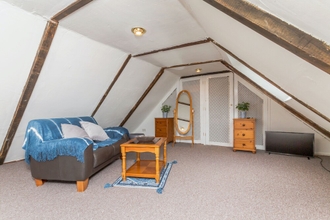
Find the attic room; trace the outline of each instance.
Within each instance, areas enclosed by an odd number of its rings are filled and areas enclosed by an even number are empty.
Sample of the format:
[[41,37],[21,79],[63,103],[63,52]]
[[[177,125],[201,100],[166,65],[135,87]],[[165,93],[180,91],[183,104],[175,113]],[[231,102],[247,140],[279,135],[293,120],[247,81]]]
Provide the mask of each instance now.
[[[193,119],[193,146],[186,140],[168,143],[168,160],[177,160],[178,164],[174,165],[171,172],[180,178],[180,164],[192,165],[192,161],[180,157],[188,153],[203,155],[210,164],[217,160],[214,155],[222,154],[224,161],[248,157],[250,161],[254,158],[276,157],[293,164],[294,170],[303,161],[319,171],[307,171],[308,165],[301,165],[306,173],[323,174],[309,178],[319,180],[322,194],[330,194],[330,187],[321,182],[329,182],[330,154],[330,102],[326,94],[330,94],[330,30],[325,21],[329,20],[330,3],[320,0],[313,1],[209,0],[124,0],[118,1],[96,0],[47,0],[0,0],[0,52],[1,64],[0,99],[3,107],[1,112],[0,139],[2,144],[0,154],[0,174],[17,166],[24,167],[10,172],[30,176],[19,181],[25,182],[31,193],[41,191],[46,195],[54,186],[46,183],[41,187],[36,187],[31,176],[29,165],[24,162],[26,152],[22,147],[26,140],[27,128],[30,120],[79,117],[93,117],[102,128],[122,126],[131,134],[142,134],[146,136],[156,136],[155,120],[162,117],[162,105],[171,105],[168,118],[175,118],[176,100],[182,90],[188,91],[192,97]],[[313,135],[312,158],[267,154],[266,143],[266,132],[276,132],[308,134]],[[255,152],[233,152],[234,138],[234,120],[241,117],[236,106],[242,102],[249,102],[250,106],[247,117],[255,120]],[[109,181],[108,176],[118,177],[121,171],[112,173],[115,168],[121,169],[121,160],[116,160],[93,177],[83,194],[109,194],[131,193],[112,189],[95,189],[93,184]],[[313,215],[319,219],[330,215],[325,207],[330,206],[330,199],[316,195],[314,201],[325,200],[317,207],[321,210]],[[244,220],[243,215],[251,217],[254,212],[242,211],[239,215],[229,208],[226,215],[212,211],[210,219],[220,216]],[[169,217],[206,217],[202,215],[196,215],[198,208],[194,205],[189,209],[183,208],[186,214],[178,215],[174,211]],[[70,185],[56,183],[59,191],[70,193],[76,202],[79,198]],[[269,207],[271,212],[258,217],[273,219],[275,211],[283,208],[283,204],[278,209]],[[157,212],[150,212],[148,217],[139,214],[133,216],[144,219],[157,218]],[[136,27],[143,28],[144,34],[139,37],[133,33]],[[165,195],[171,193],[171,176],[167,182]],[[147,192],[156,205],[159,201],[154,192]],[[136,204],[142,203],[137,198],[144,194],[146,190],[134,194]],[[307,201],[297,199],[292,203],[295,208]],[[78,217],[65,211],[59,218]],[[1,201],[1,207],[11,207],[12,201]],[[319,157],[324,160],[325,169],[321,168]],[[258,162],[258,167],[268,166],[266,162]],[[132,218],[134,207],[126,218]],[[3,190],[0,197],[10,195]],[[44,217],[54,216],[50,210]],[[181,201],[188,206],[190,199]],[[305,209],[300,217],[305,215],[309,209]],[[6,216],[11,217],[16,215],[8,212]],[[36,217],[29,213],[28,220]],[[281,217],[290,212],[290,207]],[[195,196],[199,196],[198,192],[191,192]],[[167,211],[176,209],[168,206]],[[300,214],[293,214],[293,220]],[[118,214],[115,218],[125,218]],[[86,219],[93,218],[87,214]]]

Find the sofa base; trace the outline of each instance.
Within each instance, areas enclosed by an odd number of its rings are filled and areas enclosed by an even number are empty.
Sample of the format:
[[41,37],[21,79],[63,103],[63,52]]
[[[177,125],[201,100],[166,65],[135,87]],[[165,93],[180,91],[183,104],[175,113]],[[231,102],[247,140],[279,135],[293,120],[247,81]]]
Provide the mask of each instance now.
[[[77,192],[83,192],[87,189],[89,181],[89,178],[85,179],[87,180],[81,181],[76,181]],[[36,179],[35,180],[36,186],[38,187],[43,185],[46,180]]]

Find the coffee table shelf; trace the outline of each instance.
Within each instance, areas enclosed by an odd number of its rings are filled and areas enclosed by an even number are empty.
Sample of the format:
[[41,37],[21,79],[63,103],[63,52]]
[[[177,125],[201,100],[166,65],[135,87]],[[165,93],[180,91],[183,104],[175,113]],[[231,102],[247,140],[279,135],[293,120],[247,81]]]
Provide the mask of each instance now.
[[[126,172],[126,176],[134,177],[151,178],[156,178],[156,172],[155,174],[156,168],[156,161],[154,160],[142,160],[135,162]],[[159,161],[159,174],[165,165],[164,161]]]

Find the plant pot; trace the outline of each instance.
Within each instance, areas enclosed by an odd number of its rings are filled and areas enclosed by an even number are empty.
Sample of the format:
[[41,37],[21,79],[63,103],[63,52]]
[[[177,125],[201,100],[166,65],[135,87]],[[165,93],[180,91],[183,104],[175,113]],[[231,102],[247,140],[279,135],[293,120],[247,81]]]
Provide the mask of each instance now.
[[163,118],[167,118],[168,114],[168,112],[162,112],[163,114]]
[[246,118],[246,116],[247,112],[245,111],[239,111],[239,117],[242,118]]

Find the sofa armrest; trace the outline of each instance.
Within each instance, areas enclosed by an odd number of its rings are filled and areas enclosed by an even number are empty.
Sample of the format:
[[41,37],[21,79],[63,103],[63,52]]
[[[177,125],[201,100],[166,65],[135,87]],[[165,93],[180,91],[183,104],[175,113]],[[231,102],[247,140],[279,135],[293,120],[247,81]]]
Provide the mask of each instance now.
[[30,165],[32,177],[36,179],[52,180],[69,181],[81,181],[85,180],[90,177],[93,173],[93,147],[91,143],[86,149],[83,154],[84,162],[78,161],[76,157],[70,156],[59,156],[52,160],[48,161],[43,161],[39,162],[32,158]]
[[126,135],[129,136],[129,133],[127,129],[123,127],[107,127],[109,128],[105,128],[104,130],[107,134],[110,137],[108,138],[121,139]]

